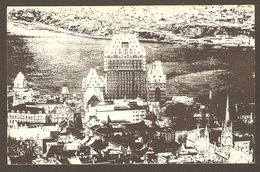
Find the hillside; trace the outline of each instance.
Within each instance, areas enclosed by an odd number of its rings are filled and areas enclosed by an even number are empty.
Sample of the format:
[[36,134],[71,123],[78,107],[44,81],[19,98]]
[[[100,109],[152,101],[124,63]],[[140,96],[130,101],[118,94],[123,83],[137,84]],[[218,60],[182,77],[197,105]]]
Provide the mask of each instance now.
[[[175,42],[219,44],[226,42],[227,38],[237,38],[229,43],[244,46],[254,46],[255,22],[253,6],[185,6],[181,7],[175,6],[171,7],[159,6],[144,7],[140,6],[138,7],[112,7],[108,8],[102,7],[77,7],[47,8],[40,7],[34,8],[14,7],[8,9],[8,20],[11,22],[26,22],[28,25],[33,24],[40,24],[48,29],[52,29],[57,30],[61,29],[85,35],[104,38],[110,38],[114,33],[118,33],[124,31],[131,33],[136,33],[140,39],[145,39],[164,42]],[[218,40],[211,40],[212,37],[218,37]],[[200,39],[202,38],[207,38],[210,40]]]

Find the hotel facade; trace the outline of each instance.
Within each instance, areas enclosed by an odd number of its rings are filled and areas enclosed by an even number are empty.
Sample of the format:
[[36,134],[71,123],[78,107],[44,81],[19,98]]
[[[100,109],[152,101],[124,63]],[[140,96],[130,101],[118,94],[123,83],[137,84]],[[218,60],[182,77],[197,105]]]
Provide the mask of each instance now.
[[120,99],[125,98],[130,99],[134,99],[138,97],[145,99],[146,85],[145,87],[146,81],[146,55],[144,47],[140,44],[138,40],[136,35],[132,34],[116,34],[112,39],[110,45],[106,47],[104,54],[104,66],[105,76],[107,87],[106,93],[108,98],[115,99]]

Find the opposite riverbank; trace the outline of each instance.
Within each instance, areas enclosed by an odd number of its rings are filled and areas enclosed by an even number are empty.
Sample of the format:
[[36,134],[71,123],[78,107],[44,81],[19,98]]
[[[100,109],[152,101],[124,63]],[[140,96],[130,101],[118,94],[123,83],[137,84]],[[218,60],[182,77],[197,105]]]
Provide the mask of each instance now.
[[[206,37],[198,38],[194,39],[175,35],[175,39],[165,40],[149,39],[139,38],[139,42],[160,43],[173,44],[177,44],[181,46],[200,48],[206,47],[217,48],[234,47],[255,48],[255,40],[249,37],[241,36],[231,38],[231,37],[218,36],[214,37]],[[36,36],[39,34],[36,32],[40,31],[45,33],[44,35],[46,36],[58,33],[74,36],[92,39],[112,40],[112,36],[104,36],[85,34],[76,32],[61,28],[57,27],[54,25],[48,25],[36,22],[31,22],[16,20],[9,20],[7,23],[7,31],[14,34],[18,35],[29,36]]]

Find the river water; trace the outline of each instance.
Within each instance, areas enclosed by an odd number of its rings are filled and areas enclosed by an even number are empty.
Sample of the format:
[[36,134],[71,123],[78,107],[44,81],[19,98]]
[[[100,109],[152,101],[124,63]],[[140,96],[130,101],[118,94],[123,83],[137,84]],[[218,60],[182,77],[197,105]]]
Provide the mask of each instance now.
[[[35,90],[39,90],[43,94],[60,94],[63,83],[67,83],[71,92],[75,89],[80,96],[81,83],[83,76],[86,76],[90,68],[95,68],[98,72],[98,74],[103,75],[103,58],[104,48],[111,42],[108,40],[92,39],[44,30],[35,30],[31,31],[27,30],[29,34],[25,34],[16,32],[9,32],[7,36],[8,52],[8,85],[13,85],[13,81],[18,72],[22,70],[30,84]],[[167,75],[167,92],[170,94],[186,94],[207,95],[210,88],[216,94],[221,92],[230,94],[237,101],[248,99],[248,101],[254,101],[254,78],[252,75],[255,70],[255,52],[253,49],[233,48],[222,48],[216,49],[209,47],[190,47],[173,44],[140,42],[146,48],[148,67],[153,59],[161,59],[164,71]]]

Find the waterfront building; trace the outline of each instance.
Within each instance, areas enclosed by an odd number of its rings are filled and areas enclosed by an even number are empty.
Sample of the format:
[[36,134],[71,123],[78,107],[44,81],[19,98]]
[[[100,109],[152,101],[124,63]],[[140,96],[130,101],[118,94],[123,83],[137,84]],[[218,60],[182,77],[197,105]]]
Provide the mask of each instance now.
[[130,99],[134,99],[138,97],[145,99],[146,98],[145,93],[146,81],[146,53],[144,48],[139,42],[136,35],[132,34],[117,34],[113,36],[110,45],[105,48],[104,57],[104,67],[106,83],[107,84],[106,89],[107,97],[113,99],[120,99],[125,98]]
[[166,76],[163,71],[161,63],[161,61],[157,60],[153,62],[147,73],[147,100],[153,102],[162,102],[166,101]]

